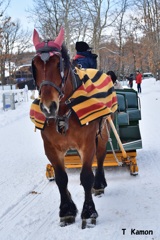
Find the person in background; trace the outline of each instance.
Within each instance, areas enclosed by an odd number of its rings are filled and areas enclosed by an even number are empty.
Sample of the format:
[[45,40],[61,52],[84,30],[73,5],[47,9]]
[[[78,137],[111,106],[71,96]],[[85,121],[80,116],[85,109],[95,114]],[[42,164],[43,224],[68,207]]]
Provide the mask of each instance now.
[[121,84],[117,79],[117,77],[113,71],[108,71],[107,73],[108,77],[109,75],[114,85],[114,88],[117,89],[123,89],[122,85]]
[[78,65],[83,68],[90,68],[97,69],[97,55],[92,53],[91,50],[92,50],[86,42],[80,41],[78,42],[76,42],[75,48],[77,52],[74,58],[73,59],[73,65]]
[[136,79],[137,89],[138,93],[141,93],[142,92],[141,87],[142,79],[142,75],[138,69],[136,72]]
[[128,79],[130,88],[132,89],[133,87],[133,74],[129,74],[131,75],[126,79]]

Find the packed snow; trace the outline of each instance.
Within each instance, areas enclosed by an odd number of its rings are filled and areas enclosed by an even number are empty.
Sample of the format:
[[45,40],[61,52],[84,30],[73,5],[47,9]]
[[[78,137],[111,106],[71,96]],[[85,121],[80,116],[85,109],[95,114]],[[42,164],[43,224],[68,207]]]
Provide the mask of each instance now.
[[[59,227],[59,203],[60,199],[58,190],[55,181],[49,182],[45,176],[45,169],[48,161],[44,153],[43,145],[39,129],[34,133],[34,126],[29,117],[30,105],[32,101],[29,96],[27,101],[23,101],[16,103],[15,111],[10,109],[4,111],[2,108],[2,102],[0,102],[0,180],[0,240],[58,240],[62,239],[67,240],[82,240],[86,239],[95,240],[155,240],[160,240],[160,203],[159,205],[160,197],[159,183],[160,175],[160,117],[160,82],[153,79],[144,79],[142,85],[142,92],[139,96],[141,103],[142,120],[140,122],[140,126],[143,148],[137,151],[137,160],[140,173],[136,176],[131,176],[128,167],[111,167],[105,168],[105,174],[108,184],[104,194],[100,197],[93,197],[99,216],[97,220],[97,225],[93,228],[81,229],[81,220],[80,216],[84,198],[83,188],[80,184],[80,169],[67,169],[69,180],[69,189],[76,204],[78,209],[78,213],[75,224],[64,227]],[[136,90],[136,85],[134,81],[134,87]]]

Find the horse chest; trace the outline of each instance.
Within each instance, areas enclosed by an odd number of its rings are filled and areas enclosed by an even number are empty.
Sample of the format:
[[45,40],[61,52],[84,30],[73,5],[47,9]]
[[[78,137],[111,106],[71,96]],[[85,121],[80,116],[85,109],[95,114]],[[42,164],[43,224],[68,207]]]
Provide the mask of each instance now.
[[69,129],[65,135],[58,133],[55,128],[50,126],[51,127],[46,127],[46,128],[42,133],[43,142],[44,141],[49,143],[52,147],[61,150],[59,151],[64,151],[64,152],[68,150],[74,148],[72,149],[78,148],[78,144],[77,143],[79,139],[78,135],[75,135],[74,131],[72,130],[70,131]]

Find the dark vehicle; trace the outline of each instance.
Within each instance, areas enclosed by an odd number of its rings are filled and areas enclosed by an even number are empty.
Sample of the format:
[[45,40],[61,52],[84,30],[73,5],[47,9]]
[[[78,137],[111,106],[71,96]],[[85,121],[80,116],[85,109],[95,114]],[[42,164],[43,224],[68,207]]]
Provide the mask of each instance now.
[[36,88],[35,87],[34,80],[33,79],[29,80],[25,79],[24,81],[19,81],[16,83],[16,87],[19,89],[21,89],[25,88],[25,84],[26,85],[28,86],[28,90],[35,90]]
[[16,85],[17,85],[17,88],[22,89],[27,85],[28,86],[28,90],[35,90],[34,79],[33,81],[32,73],[32,69],[30,64],[28,65],[23,65],[19,67],[18,71],[17,71],[14,73]]

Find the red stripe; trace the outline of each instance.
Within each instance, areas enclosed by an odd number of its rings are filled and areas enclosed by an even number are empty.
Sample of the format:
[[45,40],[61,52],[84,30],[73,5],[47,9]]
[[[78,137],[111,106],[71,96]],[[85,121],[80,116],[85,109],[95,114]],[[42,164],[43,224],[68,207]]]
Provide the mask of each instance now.
[[83,90],[85,90],[84,85],[83,83],[76,91]]
[[117,103],[117,98],[115,97],[113,97],[111,101],[110,101],[105,104],[103,102],[97,103],[82,109],[78,110],[76,113],[80,119],[83,115],[89,114],[91,111],[93,114],[93,111],[96,111],[101,108],[105,106],[106,107],[110,108],[115,104]]
[[31,109],[30,111],[30,115],[33,119],[33,117],[38,120],[41,121],[45,122],[46,119],[44,115],[43,114],[43,113],[35,111],[36,110]]
[[92,90],[97,89],[101,89],[109,84],[111,81],[110,77],[108,77],[100,84],[95,86],[93,83],[84,90],[88,93],[90,93]]
[[80,90],[86,91],[86,93],[90,93],[92,90],[96,89],[100,89],[108,85],[111,81],[110,77],[106,77],[108,78],[104,79],[104,81],[100,84],[96,86],[93,84],[95,83],[93,83],[86,88],[85,89],[85,85],[83,84],[78,88],[78,92]]

